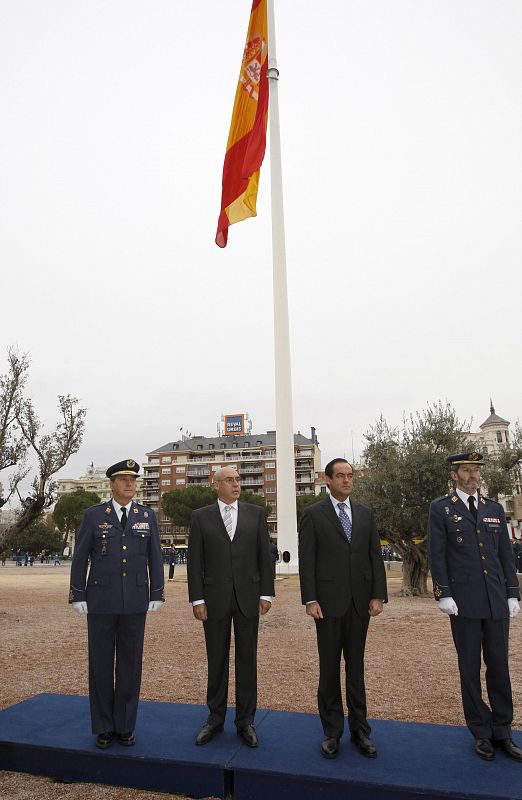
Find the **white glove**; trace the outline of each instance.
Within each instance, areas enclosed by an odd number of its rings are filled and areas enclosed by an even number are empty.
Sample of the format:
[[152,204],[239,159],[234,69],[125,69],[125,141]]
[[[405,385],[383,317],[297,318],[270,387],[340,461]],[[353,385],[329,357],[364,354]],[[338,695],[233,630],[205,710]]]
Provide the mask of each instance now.
[[514,618],[520,612],[520,608],[519,601],[515,598],[508,598],[509,614],[510,618]]
[[156,600],[154,601],[150,601],[148,607],[148,611],[150,612],[154,612],[158,611],[162,608],[163,604],[163,601]]
[[445,598],[441,598],[438,602],[439,609],[445,614],[458,616],[458,608],[453,598],[451,597],[447,597]]
[[80,614],[86,614],[88,613],[88,609],[87,602],[85,601],[81,601],[77,602],[74,602],[71,604],[75,611]]

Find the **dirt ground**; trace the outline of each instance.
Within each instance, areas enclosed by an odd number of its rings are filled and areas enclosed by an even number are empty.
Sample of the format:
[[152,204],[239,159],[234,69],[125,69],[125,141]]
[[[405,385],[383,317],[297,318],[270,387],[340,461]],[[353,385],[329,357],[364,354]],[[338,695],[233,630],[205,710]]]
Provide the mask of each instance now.
[[[5,707],[42,692],[87,695],[87,651],[85,618],[76,614],[68,605],[69,566],[38,565],[31,567],[0,566],[0,707]],[[399,578],[389,578],[390,601],[381,616],[371,621],[366,651],[366,677],[369,717],[420,722],[463,724],[456,659],[447,617],[439,612],[432,598],[398,598]],[[259,678],[258,707],[316,713],[316,695],[318,672],[314,624],[301,607],[297,577],[277,578],[277,597],[269,614],[260,621],[258,664]],[[189,606],[184,568],[177,567],[175,582],[166,583],[166,604],[160,612],[148,616],[141,697],[148,700],[205,704],[206,662],[202,626],[193,617]],[[147,800],[167,797],[158,793],[113,787],[63,783],[18,773],[0,772],[0,798],[14,800],[83,800],[87,793],[90,800]],[[515,709],[514,728],[522,728],[522,614],[511,626],[510,659]]]

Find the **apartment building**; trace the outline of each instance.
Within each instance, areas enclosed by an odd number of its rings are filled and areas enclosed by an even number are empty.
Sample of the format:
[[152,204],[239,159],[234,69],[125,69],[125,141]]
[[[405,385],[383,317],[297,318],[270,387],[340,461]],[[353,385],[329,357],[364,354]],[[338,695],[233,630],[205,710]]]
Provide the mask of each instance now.
[[[222,466],[230,466],[238,471],[242,480],[242,488],[265,498],[272,508],[268,521],[269,531],[277,532],[277,474],[276,431],[268,431],[262,435],[244,431],[244,425],[227,423],[230,419],[225,417],[225,426],[222,434],[216,437],[194,436],[185,436],[178,440],[169,442],[147,454],[147,462],[143,466],[143,502],[157,512],[163,545],[172,542],[185,543],[186,530],[176,528],[163,513],[161,507],[161,498],[164,492],[193,485],[211,486],[213,473]],[[299,432],[294,435],[295,481],[297,495],[315,493],[316,478],[320,470],[320,452],[314,427],[309,438]],[[233,415],[235,419],[244,415]]]

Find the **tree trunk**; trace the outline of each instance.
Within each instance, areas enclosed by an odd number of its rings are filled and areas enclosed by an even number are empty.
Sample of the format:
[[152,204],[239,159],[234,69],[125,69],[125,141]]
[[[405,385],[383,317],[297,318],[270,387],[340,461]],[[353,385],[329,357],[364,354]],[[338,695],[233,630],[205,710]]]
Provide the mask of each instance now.
[[19,534],[39,519],[46,505],[46,497],[39,497],[26,504],[22,513],[15,523],[4,531],[0,532],[0,551],[5,551],[16,548],[16,539]]
[[397,596],[425,596],[430,595],[427,588],[428,568],[428,563],[425,542],[417,545],[410,541],[408,545],[402,548],[403,562],[402,578],[403,580],[401,589]]

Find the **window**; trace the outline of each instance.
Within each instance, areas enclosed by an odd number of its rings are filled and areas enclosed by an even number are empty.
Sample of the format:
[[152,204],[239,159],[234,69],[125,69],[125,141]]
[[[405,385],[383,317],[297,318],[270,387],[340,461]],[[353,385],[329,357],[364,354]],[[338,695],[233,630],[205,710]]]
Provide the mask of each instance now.
[[171,456],[165,456],[163,457],[162,458],[162,463],[165,463],[170,464],[171,462]]
[[497,431],[496,434],[497,441],[498,443],[502,443],[502,433],[501,431]]
[[203,449],[203,445],[202,444],[198,444],[197,446],[197,450],[201,450]]
[[327,492],[327,487],[325,486],[321,486],[320,489],[320,494],[326,494]]
[[269,473],[265,475],[265,480],[268,481],[275,481],[276,479],[276,474],[274,473]]
[[265,469],[275,469],[276,465],[276,463],[274,462],[266,462],[265,465]]
[[161,483],[162,486],[170,486],[170,480],[162,480]]
[[271,450],[266,450],[264,454],[266,458],[267,457],[272,458],[276,456],[276,450],[274,449],[269,449]]
[[246,441],[244,443],[244,447],[246,448],[250,447],[250,442]]
[[225,442],[221,442],[220,445],[220,446],[223,450],[224,448],[225,450],[226,444]]
[[185,467],[176,466],[176,473],[184,473],[185,471]]
[[213,450],[215,449],[215,445],[214,443],[210,443],[209,445],[209,449]]
[[266,493],[274,493],[276,492],[276,488],[274,487],[267,487],[266,489]]
[[176,485],[184,485],[185,483],[185,479],[176,479]]
[[170,475],[171,469],[170,467],[165,467],[167,468],[162,468],[162,474],[165,475]]
[[149,463],[150,464],[158,464],[160,463],[160,459],[158,458],[150,458]]

